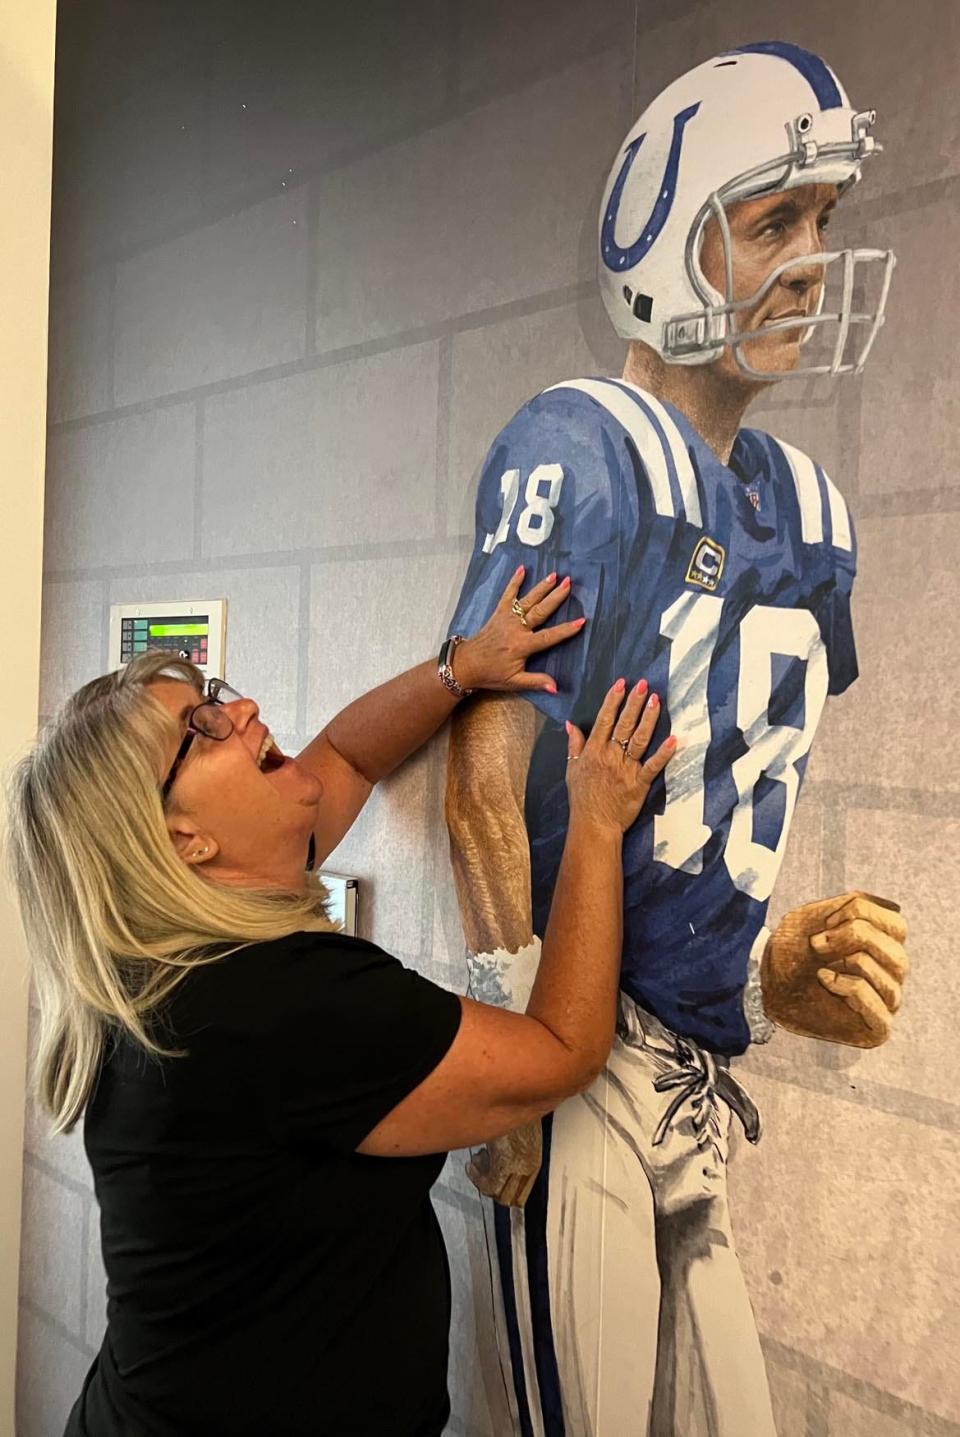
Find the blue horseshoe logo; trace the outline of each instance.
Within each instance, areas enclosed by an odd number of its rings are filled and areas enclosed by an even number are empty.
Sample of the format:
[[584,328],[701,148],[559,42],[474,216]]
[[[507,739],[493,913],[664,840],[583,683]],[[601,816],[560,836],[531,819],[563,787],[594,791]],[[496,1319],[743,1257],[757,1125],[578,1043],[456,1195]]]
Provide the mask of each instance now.
[[633,161],[647,134],[642,134],[627,147],[623,163],[613,187],[604,217],[601,233],[601,252],[603,260],[609,269],[619,272],[632,268],[640,262],[659,235],[670,213],[674,199],[684,130],[689,121],[697,114],[701,105],[698,101],[674,117],[672,142],[657,200],[636,241],[626,249],[619,246],[615,239],[615,229],[622,193]]

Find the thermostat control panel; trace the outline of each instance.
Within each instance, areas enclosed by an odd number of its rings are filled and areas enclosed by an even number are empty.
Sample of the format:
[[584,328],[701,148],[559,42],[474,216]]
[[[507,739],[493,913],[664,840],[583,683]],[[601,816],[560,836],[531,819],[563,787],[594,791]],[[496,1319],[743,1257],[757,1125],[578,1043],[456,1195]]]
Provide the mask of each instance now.
[[148,650],[168,651],[171,657],[188,660],[202,670],[205,676],[224,677],[226,599],[114,604],[110,609],[109,670],[121,667]]

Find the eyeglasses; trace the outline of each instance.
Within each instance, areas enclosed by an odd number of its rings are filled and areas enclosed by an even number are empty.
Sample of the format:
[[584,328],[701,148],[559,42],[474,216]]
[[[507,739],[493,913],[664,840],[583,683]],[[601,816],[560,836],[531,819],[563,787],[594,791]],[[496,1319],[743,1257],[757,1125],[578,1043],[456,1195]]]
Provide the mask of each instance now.
[[205,686],[203,701],[191,710],[186,718],[187,732],[161,789],[161,800],[165,802],[177,774],[196,736],[200,735],[216,741],[222,741],[230,737],[234,730],[234,722],[223,710],[222,705],[240,700],[243,696],[221,679],[211,677]]

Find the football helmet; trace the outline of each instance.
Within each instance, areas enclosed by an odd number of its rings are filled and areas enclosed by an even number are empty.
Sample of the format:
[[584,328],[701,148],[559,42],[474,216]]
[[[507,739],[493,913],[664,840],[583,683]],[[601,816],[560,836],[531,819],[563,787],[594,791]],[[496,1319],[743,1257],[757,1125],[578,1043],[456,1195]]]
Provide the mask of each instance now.
[[[854,111],[834,72],[820,57],[789,43],[773,41],[746,45],[707,61],[673,82],[651,103],[629,133],[610,173],[602,202],[599,233],[599,275],[604,302],[616,330],[623,338],[643,340],[671,364],[711,363],[730,347],[741,370],[758,379],[779,379],[792,375],[860,373],[881,326],[895,257],[889,250],[849,248],[793,258],[773,269],[759,289],[748,298],[734,299],[732,243],[726,208],[741,200],[805,185],[830,183],[844,193],[860,179],[862,163],[881,150],[873,135],[875,111]],[[804,329],[801,342],[826,331],[833,344],[820,359],[784,372],[767,372],[751,365],[741,350],[758,332],[738,329],[738,314],[755,306],[786,271],[813,263],[824,268],[817,309],[805,318],[790,317],[763,326],[763,332]],[[719,225],[724,253],[725,294],[708,284],[700,265],[701,241],[711,215]],[[840,295],[825,302],[830,270]],[[876,293],[871,309],[862,296],[869,278]]]

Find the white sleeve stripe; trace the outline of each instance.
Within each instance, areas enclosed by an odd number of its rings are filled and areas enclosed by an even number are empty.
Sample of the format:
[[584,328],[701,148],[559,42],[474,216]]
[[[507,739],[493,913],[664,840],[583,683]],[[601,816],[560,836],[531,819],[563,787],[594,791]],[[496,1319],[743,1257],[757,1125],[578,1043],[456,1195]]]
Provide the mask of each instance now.
[[807,543],[821,543],[823,539],[822,503],[820,488],[814,464],[806,454],[783,440],[775,439],[787,460],[793,477],[800,509],[802,542]]
[[674,462],[687,521],[702,528],[702,518],[696,476],[687,446],[677,425],[662,403],[651,394],[624,380],[619,384],[636,394],[642,406],[651,411],[660,424],[666,436]]
[[661,441],[638,405],[615,384],[598,380],[581,379],[565,382],[552,386],[544,392],[567,389],[582,392],[604,408],[618,421],[631,437],[643,463],[651,488],[657,514],[672,517],[675,513],[670,486],[669,473]]
[[852,552],[852,536],[848,508],[839,490],[826,472],[822,470],[827,490],[832,532],[832,542],[835,547]]

